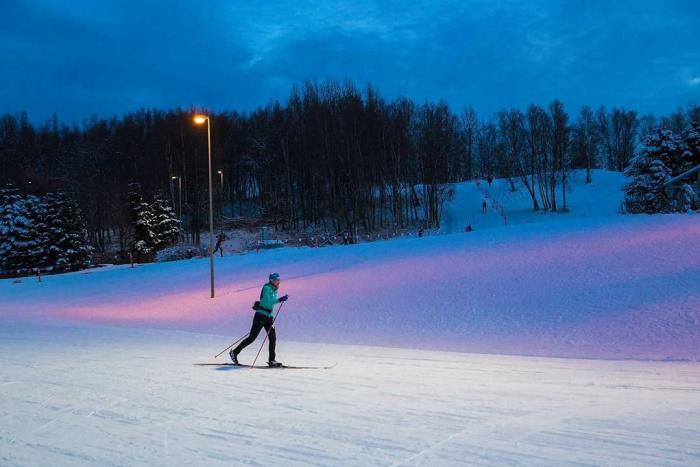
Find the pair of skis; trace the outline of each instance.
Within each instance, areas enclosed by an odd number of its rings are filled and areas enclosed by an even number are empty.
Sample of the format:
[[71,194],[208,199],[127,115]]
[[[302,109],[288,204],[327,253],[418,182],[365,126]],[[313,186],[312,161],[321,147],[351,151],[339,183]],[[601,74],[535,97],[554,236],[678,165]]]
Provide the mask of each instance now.
[[283,365],[275,367],[268,366],[252,365],[229,363],[195,363],[194,366],[210,366],[226,368],[227,367],[236,367],[252,369],[310,369],[330,369],[336,366],[338,363],[333,363],[332,365],[324,366],[297,366]]

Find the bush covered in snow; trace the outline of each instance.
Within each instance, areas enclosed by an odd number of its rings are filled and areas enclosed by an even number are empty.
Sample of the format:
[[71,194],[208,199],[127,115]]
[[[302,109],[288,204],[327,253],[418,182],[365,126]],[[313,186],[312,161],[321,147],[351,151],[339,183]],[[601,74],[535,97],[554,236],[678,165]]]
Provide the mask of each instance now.
[[160,250],[156,253],[155,260],[157,262],[165,262],[204,256],[208,254],[206,249],[192,245],[175,245]]

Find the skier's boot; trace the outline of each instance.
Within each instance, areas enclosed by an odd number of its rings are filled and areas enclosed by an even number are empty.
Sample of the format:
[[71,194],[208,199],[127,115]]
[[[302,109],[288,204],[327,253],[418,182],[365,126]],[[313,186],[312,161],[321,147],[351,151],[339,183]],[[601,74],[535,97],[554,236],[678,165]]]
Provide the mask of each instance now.
[[238,358],[237,360],[237,355],[234,351],[234,349],[232,349],[229,353],[230,357],[232,361],[235,365],[239,365]]
[[282,367],[283,365],[283,364],[274,360],[269,360],[268,362],[268,366],[273,368]]

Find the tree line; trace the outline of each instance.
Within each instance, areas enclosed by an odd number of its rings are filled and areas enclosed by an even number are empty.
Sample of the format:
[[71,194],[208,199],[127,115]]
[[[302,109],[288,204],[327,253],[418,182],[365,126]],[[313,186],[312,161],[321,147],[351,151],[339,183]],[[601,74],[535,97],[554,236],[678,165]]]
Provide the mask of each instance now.
[[[386,101],[371,84],[361,90],[353,84],[330,81],[294,86],[285,102],[274,102],[249,112],[226,111],[210,113],[216,218],[245,216],[262,217],[282,230],[324,229],[328,231],[370,232],[397,226],[438,227],[447,184],[487,175],[508,178],[514,190],[520,184],[531,196],[534,210],[566,211],[566,187],[571,169],[586,168],[589,182],[594,167],[622,171],[630,161],[641,138],[660,125],[679,133],[693,120],[700,120],[700,108],[691,106],[665,117],[639,116],[634,110],[585,107],[572,116],[559,100],[547,106],[532,105],[526,109],[505,109],[482,120],[471,106],[455,113],[445,101],[418,103],[404,97]],[[201,230],[207,230],[208,190],[206,129],[192,124],[192,109],[141,110],[116,118],[90,118],[80,126],[61,124],[56,117],[41,125],[33,125],[25,113],[0,116],[0,185],[10,182],[29,195],[63,191],[77,201],[84,215],[90,243],[100,252],[115,247],[126,252],[133,237],[133,211],[130,207],[129,184],[138,182],[145,198],[162,193],[174,208],[186,240],[198,244]]]

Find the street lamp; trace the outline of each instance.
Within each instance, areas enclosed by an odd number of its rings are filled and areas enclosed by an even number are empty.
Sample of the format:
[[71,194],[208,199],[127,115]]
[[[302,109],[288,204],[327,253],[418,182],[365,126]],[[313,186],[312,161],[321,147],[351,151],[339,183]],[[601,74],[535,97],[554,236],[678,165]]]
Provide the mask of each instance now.
[[214,260],[213,237],[213,209],[212,186],[212,174],[211,151],[211,142],[210,117],[202,114],[198,114],[193,117],[194,124],[200,125],[206,122],[207,124],[208,148],[208,165],[209,201],[209,246],[210,266],[211,298],[215,298],[214,279]]

